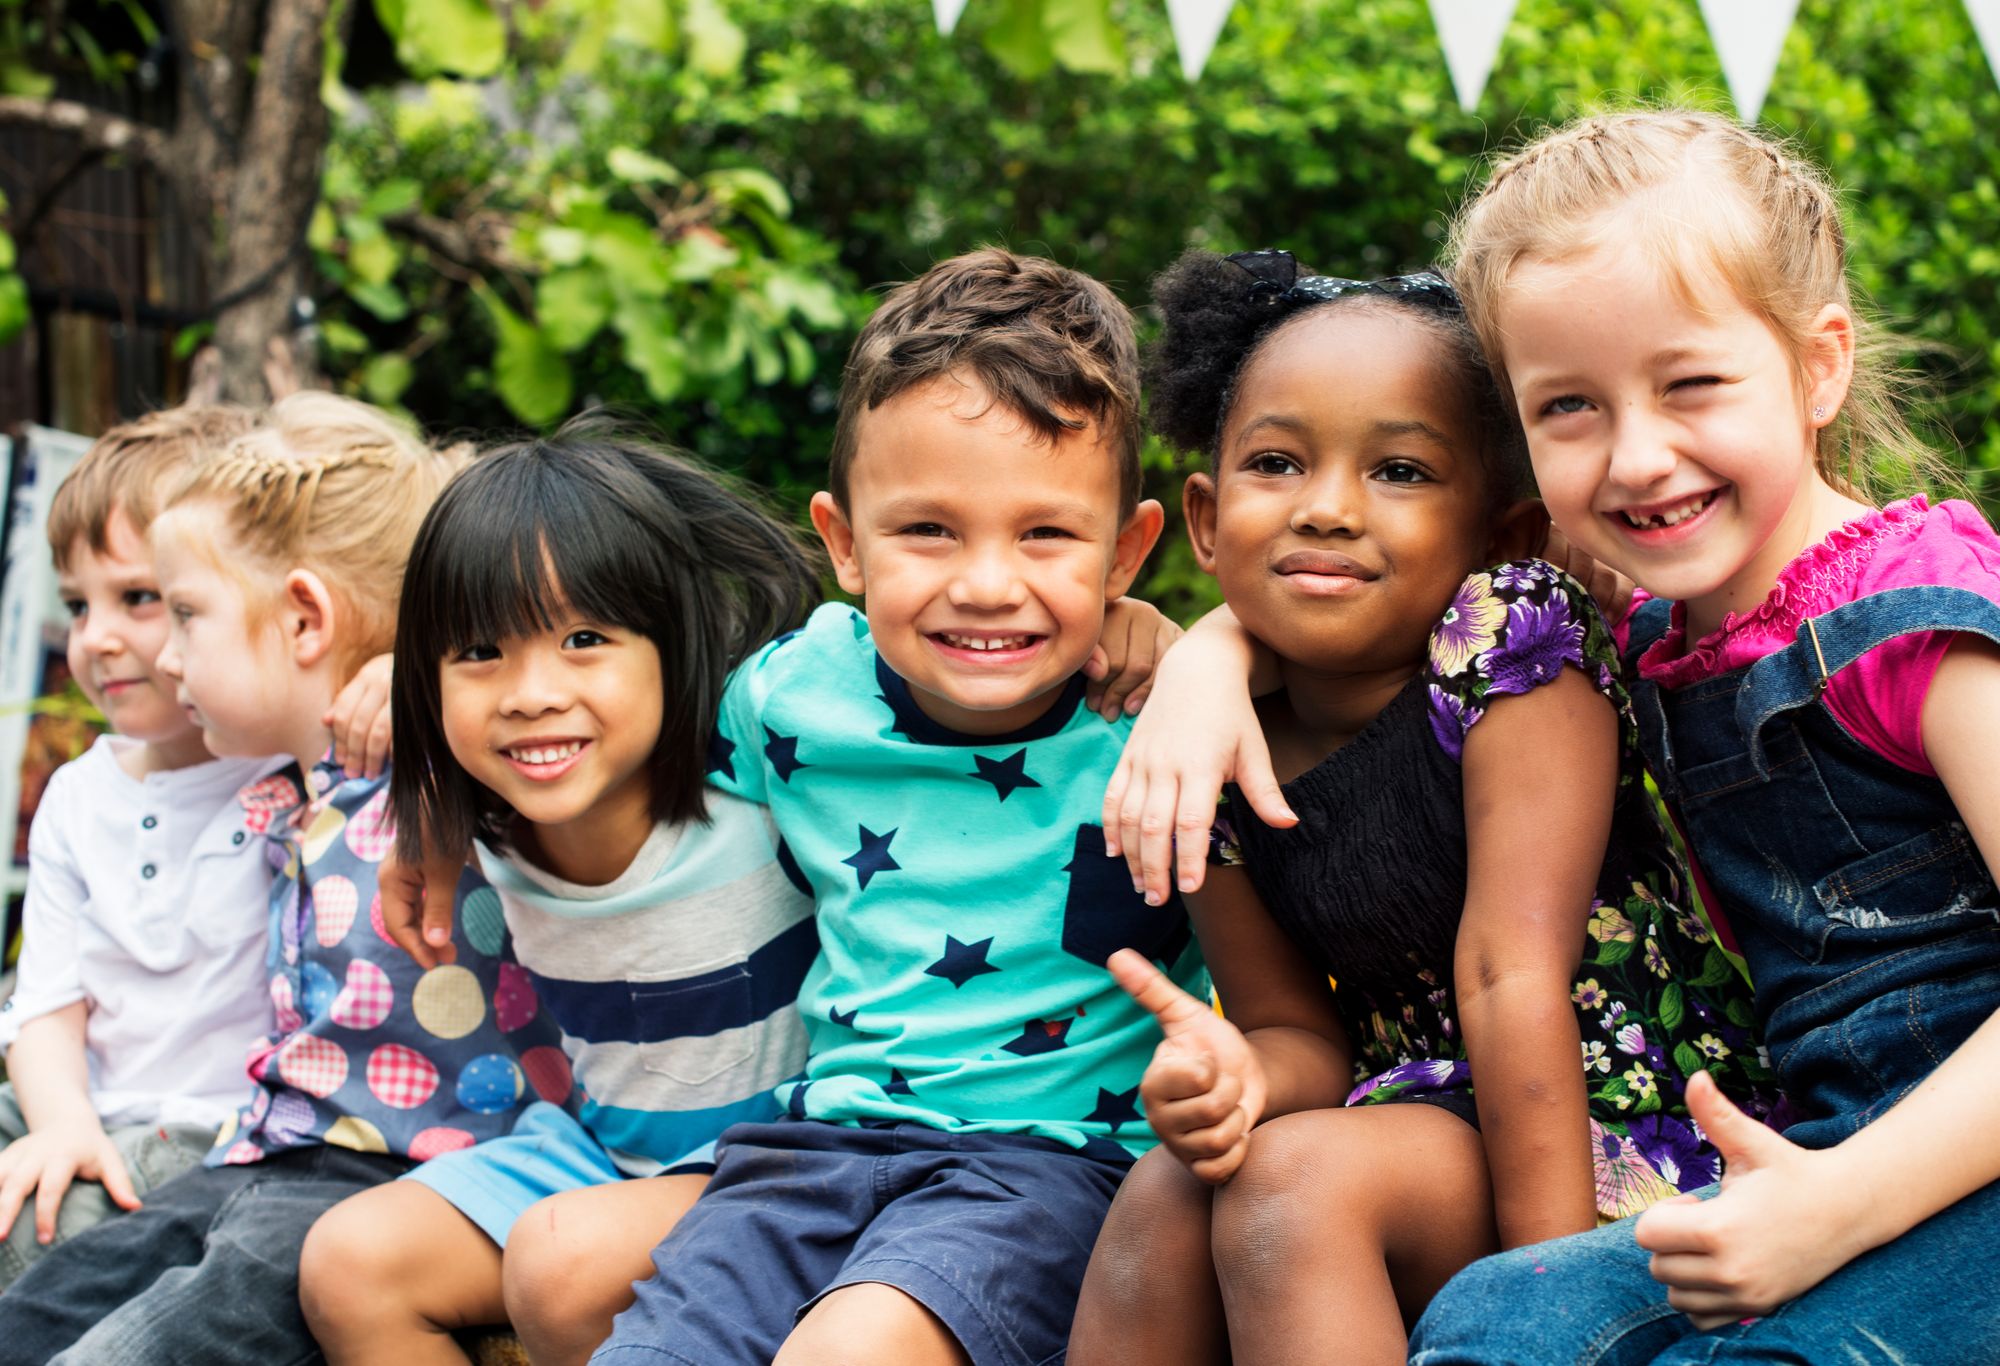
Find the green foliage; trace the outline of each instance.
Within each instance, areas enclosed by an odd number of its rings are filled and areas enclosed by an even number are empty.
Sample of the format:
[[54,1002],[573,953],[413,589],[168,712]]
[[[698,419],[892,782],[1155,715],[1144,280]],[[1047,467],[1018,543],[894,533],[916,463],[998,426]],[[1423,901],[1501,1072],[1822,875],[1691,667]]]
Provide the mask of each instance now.
[[[1151,277],[1185,247],[1289,246],[1320,269],[1367,276],[1425,263],[1487,154],[1579,112],[1642,98],[1730,108],[1696,0],[1522,0],[1480,109],[1460,111],[1425,7],[1412,0],[1315,0],[1237,5],[1199,84],[1182,79],[1162,0],[973,0],[953,36],[938,35],[926,0],[548,0],[510,7],[509,59],[492,82],[447,81],[362,101],[343,123],[328,170],[329,211],[313,243],[339,297],[324,310],[327,367],[359,393],[405,378],[400,401],[437,426],[487,426],[550,413],[568,375],[568,406],[603,398],[651,408],[682,441],[801,503],[822,475],[839,362],[875,288],[984,241],[1045,253],[1106,279],[1136,308]],[[1926,344],[1911,361],[1946,394],[1924,410],[1976,479],[2000,467],[2000,206],[2000,95],[1960,5],[1912,6],[1893,0],[1804,0],[1763,115],[1844,184],[1857,278],[1882,312]],[[386,187],[505,243],[506,269],[479,273],[485,290],[538,339],[524,351],[457,268],[390,229],[376,246],[363,220],[395,218],[372,199]],[[1214,599],[1179,535],[1169,534],[1141,589],[1183,617]],[[1180,473],[1168,451],[1146,448],[1151,490],[1177,508]],[[371,370],[385,350],[407,357],[409,372]]]
[[[16,251],[12,236],[0,230],[0,344],[6,343],[24,329],[30,318],[25,284],[16,268]],[[8,201],[0,194],[0,214],[4,214]]]

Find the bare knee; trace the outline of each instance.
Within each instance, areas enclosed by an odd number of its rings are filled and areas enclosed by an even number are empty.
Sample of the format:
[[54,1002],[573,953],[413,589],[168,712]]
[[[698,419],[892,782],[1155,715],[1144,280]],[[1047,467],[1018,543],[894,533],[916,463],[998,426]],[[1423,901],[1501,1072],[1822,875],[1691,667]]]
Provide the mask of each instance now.
[[1361,1217],[1365,1205],[1367,1177],[1362,1155],[1341,1141],[1340,1127],[1323,1112],[1315,1112],[1276,1119],[1254,1131],[1245,1162],[1215,1197],[1211,1243],[1217,1273],[1230,1287],[1251,1290],[1273,1286],[1310,1260],[1304,1253],[1323,1244],[1333,1231],[1329,1223]]
[[968,1358],[949,1329],[925,1307],[904,1292],[884,1284],[865,1283],[842,1287],[828,1295],[807,1314],[781,1348],[773,1366],[869,1366],[890,1360],[904,1366],[967,1366]]
[[299,1268],[300,1306],[316,1338],[324,1342],[336,1340],[371,1320],[397,1316],[398,1303],[407,1283],[397,1267],[399,1240],[384,1237],[381,1219],[374,1213],[373,1191],[336,1204],[311,1227],[301,1250]]
[[1199,1181],[1164,1148],[1156,1148],[1133,1167],[1121,1186],[1092,1254],[1084,1292],[1091,1312],[1109,1314],[1126,1321],[1176,1304],[1187,1291],[1187,1270],[1197,1270],[1206,1276],[1210,1257],[1210,1216],[1215,1188]]
[[650,1271],[650,1260],[628,1265],[630,1251],[603,1247],[590,1236],[591,1229],[574,1226],[589,1221],[570,1218],[562,1197],[551,1197],[532,1206],[512,1225],[501,1265],[502,1294],[508,1316],[535,1361],[583,1360],[608,1334],[612,1318],[633,1301],[633,1281]]

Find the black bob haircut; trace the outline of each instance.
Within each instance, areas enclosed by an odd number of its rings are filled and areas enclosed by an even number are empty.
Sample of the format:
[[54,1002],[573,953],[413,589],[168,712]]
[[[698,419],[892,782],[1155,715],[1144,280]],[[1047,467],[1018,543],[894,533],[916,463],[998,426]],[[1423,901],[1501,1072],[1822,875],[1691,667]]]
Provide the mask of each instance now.
[[553,629],[564,604],[585,618],[645,635],[659,650],[664,684],[662,730],[650,762],[655,820],[702,820],[705,759],[729,671],[767,640],[800,624],[819,597],[817,562],[794,532],[718,476],[626,425],[588,413],[545,438],[505,445],[479,457],[448,484],[417,533],[403,581],[392,683],[393,764],[390,796],[399,859],[420,864],[426,847],[455,856],[476,837],[498,847],[508,844],[513,810],[463,771],[449,751],[441,720],[440,662],[470,646]]
[[[1496,511],[1534,488],[1524,437],[1513,407],[1502,395],[1471,327],[1458,307],[1436,307],[1437,291],[1400,291],[1364,286],[1332,298],[1260,287],[1257,278],[1232,258],[1197,249],[1188,251],[1153,280],[1153,298],[1166,326],[1144,357],[1143,374],[1150,427],[1179,453],[1203,455],[1213,472],[1219,440],[1242,374],[1262,347],[1291,322],[1318,309],[1333,306],[1387,307],[1431,331],[1438,341],[1439,374],[1456,387],[1479,436],[1489,507]],[[1289,256],[1283,253],[1259,252],[1249,257]],[[1311,273],[1298,265],[1299,277]]]

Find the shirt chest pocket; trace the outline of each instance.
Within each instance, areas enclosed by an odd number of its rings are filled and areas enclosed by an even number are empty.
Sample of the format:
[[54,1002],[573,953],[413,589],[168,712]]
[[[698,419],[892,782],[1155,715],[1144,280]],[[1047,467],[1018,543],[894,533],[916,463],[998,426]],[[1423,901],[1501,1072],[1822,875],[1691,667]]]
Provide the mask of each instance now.
[[667,981],[628,983],[631,1032],[643,1069],[687,1085],[700,1085],[748,1062],[754,1053],[753,1027],[757,1022],[754,980],[746,961],[739,960],[698,974]]
[[233,950],[251,941],[260,941],[268,935],[272,875],[266,859],[262,837],[238,827],[206,829],[192,849],[182,885],[188,894],[185,903],[174,911],[208,949],[220,951]]

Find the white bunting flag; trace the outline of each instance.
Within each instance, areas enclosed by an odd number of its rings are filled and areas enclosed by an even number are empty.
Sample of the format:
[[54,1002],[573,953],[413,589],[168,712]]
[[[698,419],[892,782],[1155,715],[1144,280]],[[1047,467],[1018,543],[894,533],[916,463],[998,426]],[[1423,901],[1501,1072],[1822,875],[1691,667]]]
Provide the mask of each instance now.
[[1798,0],[1700,0],[1700,9],[1718,53],[1738,114],[1746,122],[1756,122],[1798,7]]
[[945,35],[950,35],[964,10],[967,0],[933,0],[934,14],[939,31]]
[[2000,78],[2000,0],[1965,0],[1980,42],[1996,78]]
[[1476,108],[1494,66],[1507,27],[1516,8],[1517,0],[1429,0],[1429,7],[1460,104],[1467,112]]
[[1167,0],[1167,10],[1176,41],[1184,77],[1191,82],[1198,79],[1221,33],[1233,4],[1233,0]]

